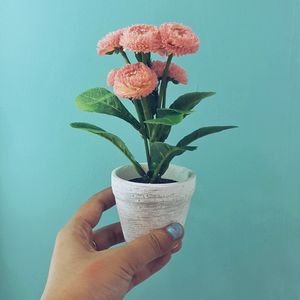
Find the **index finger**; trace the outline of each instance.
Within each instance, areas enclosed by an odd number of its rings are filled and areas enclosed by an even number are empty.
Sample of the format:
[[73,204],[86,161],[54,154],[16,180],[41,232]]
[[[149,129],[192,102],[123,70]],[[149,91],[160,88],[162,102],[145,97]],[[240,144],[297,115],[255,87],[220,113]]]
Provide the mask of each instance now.
[[115,205],[115,199],[111,188],[107,188],[93,195],[90,199],[80,206],[73,216],[72,215],[71,221],[77,223],[82,221],[88,223],[91,227],[91,228],[95,227],[98,223],[100,219],[103,212],[108,209]]

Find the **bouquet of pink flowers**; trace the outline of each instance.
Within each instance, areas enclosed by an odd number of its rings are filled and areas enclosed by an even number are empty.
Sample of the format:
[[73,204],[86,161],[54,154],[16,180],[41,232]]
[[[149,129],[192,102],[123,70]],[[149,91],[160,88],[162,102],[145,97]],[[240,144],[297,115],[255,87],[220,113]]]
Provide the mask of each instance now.
[[[189,145],[194,141],[209,134],[236,127],[237,126],[212,126],[200,128],[185,136],[175,145],[171,145],[165,142],[168,137],[173,126],[181,122],[192,113],[192,109],[205,98],[214,95],[214,92],[193,92],[182,95],[175,100],[171,105],[167,107],[167,88],[169,83],[180,84],[187,84],[187,75],[184,69],[178,65],[171,62],[174,56],[180,56],[195,53],[199,48],[199,38],[189,27],[176,23],[166,23],[159,26],[147,25],[135,25],[112,32],[99,41],[97,45],[97,51],[99,55],[106,55],[119,54],[124,58],[126,65],[117,69],[110,71],[107,78],[107,84],[113,88],[114,93],[104,88],[94,88],[86,91],[76,98],[77,105],[82,111],[93,112],[111,115],[122,119],[130,124],[141,136],[143,140],[147,159],[147,169],[143,168],[125,144],[118,136],[92,124],[79,122],[71,123],[72,127],[82,129],[98,135],[107,139],[120,149],[131,162],[141,177],[140,182],[149,183],[164,183],[162,176],[166,171],[172,159],[176,156],[180,155],[187,151],[193,151],[197,147]],[[118,98],[128,98],[134,106],[136,111],[135,117]],[[167,57],[166,61],[152,60],[152,53]],[[132,58],[128,56],[128,52],[132,52],[136,62],[132,63]]]

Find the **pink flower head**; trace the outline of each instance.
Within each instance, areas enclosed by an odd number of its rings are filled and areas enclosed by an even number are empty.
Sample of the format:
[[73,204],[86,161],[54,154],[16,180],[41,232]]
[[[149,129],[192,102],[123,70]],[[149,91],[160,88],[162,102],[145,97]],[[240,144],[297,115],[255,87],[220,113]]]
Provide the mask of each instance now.
[[157,84],[157,77],[154,71],[153,71],[147,66],[143,63],[140,62],[135,64],[129,64],[119,69],[115,76],[114,81],[114,90],[115,94],[122,98],[139,99],[148,95],[156,88]]
[[[185,70],[178,65],[174,63],[171,63],[171,64],[168,71],[168,77],[175,83],[187,84],[188,79]],[[151,67],[151,68],[156,74],[159,80],[160,79],[161,79],[163,75],[163,72],[165,68],[166,64],[166,62],[158,61],[153,61]]]
[[116,48],[120,48],[120,38],[122,34],[124,29],[119,29],[119,30],[112,32],[111,32],[106,35],[100,40],[98,41],[97,46],[97,53],[100,55],[111,54]]
[[128,28],[124,30],[122,37],[121,35],[120,43],[125,50],[129,50],[135,52],[142,52],[146,53],[151,52],[158,52],[161,47],[161,40],[159,30],[157,26],[140,24],[139,25],[135,25]]
[[178,56],[194,53],[198,50],[200,42],[198,36],[192,31],[190,27],[177,23],[167,23],[160,25],[159,29],[163,47],[166,54],[172,54]]
[[107,78],[107,85],[109,86],[113,86],[114,84],[115,77],[119,69],[113,69],[108,73]]

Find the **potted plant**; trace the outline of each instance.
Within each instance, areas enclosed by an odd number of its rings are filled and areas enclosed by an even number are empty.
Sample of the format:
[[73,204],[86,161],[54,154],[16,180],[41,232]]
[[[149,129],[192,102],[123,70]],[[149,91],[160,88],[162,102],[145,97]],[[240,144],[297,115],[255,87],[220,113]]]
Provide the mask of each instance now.
[[[167,89],[169,84],[187,84],[187,76],[185,70],[177,64],[171,62],[174,57],[195,53],[199,47],[199,38],[189,27],[176,23],[166,23],[159,26],[147,25],[135,25],[112,32],[108,34],[97,43],[97,53],[103,55],[119,54],[125,59],[125,65],[111,71],[107,78],[107,84],[112,87],[114,92],[99,87],[88,90],[84,92],[76,98],[76,104],[82,111],[99,113],[111,115],[129,123],[143,140],[147,162],[139,163],[120,137],[92,124],[79,122],[71,123],[71,127],[80,129],[93,133],[110,141],[130,160],[131,164],[120,167],[112,171],[112,187],[121,224],[126,241],[130,241],[154,228],[161,227],[172,222],[178,222],[184,225],[188,210],[190,201],[194,191],[196,182],[196,176],[193,171],[183,167],[170,164],[173,158],[186,152],[193,151],[198,147],[190,144],[196,140],[207,135],[236,127],[237,126],[212,126],[199,128],[181,139],[175,146],[166,142],[172,128],[193,113],[194,107],[207,97],[214,95],[214,92],[192,92],[180,96],[174,101],[167,105]],[[153,54],[167,57],[166,61],[153,60]],[[126,108],[126,104],[135,106],[136,116]],[[119,98],[128,99],[125,105]],[[132,53],[129,59],[128,52]]]

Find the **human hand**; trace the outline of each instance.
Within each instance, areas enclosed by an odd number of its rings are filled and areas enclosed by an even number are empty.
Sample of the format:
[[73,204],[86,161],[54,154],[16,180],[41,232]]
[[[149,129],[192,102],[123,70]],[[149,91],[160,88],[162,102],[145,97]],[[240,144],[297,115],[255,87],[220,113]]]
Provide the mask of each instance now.
[[112,207],[115,203],[114,197],[110,188],[96,194],[80,207],[65,226],[59,231],[56,240],[50,267],[47,283],[41,300],[65,300],[69,299],[76,300],[118,300],[123,298],[129,290],[158,271],[168,263],[172,254],[176,252],[181,248],[183,233],[183,228],[179,223],[172,224],[164,228],[154,230],[150,233],[119,247],[109,248],[113,245],[124,242],[124,239],[120,223],[115,223],[93,231],[100,219],[102,212]]

